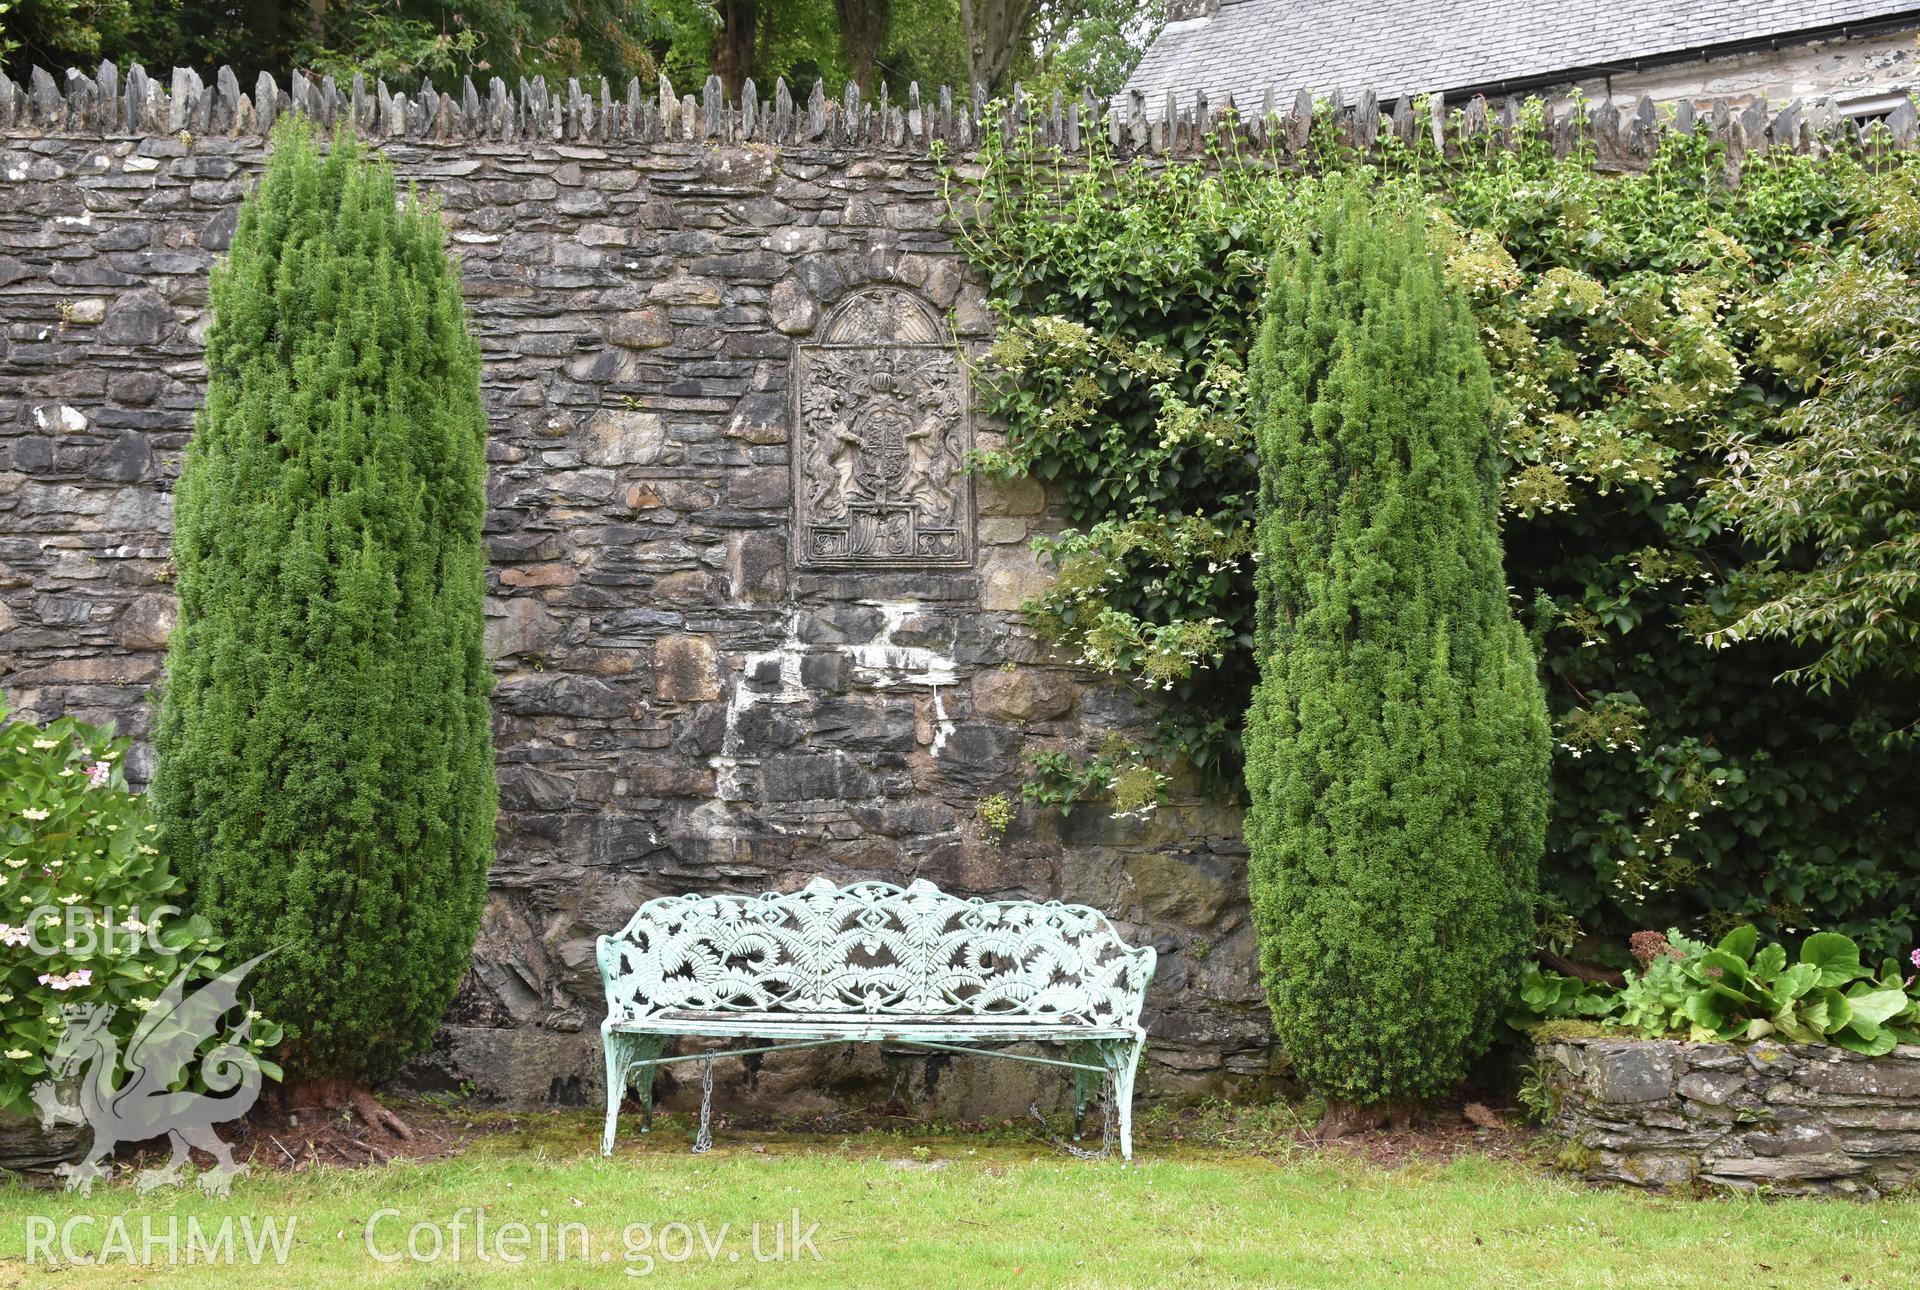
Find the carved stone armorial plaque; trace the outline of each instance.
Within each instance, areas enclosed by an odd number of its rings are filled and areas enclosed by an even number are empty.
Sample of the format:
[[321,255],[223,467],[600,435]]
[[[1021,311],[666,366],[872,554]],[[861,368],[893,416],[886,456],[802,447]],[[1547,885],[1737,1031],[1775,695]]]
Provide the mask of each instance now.
[[796,347],[794,386],[798,403],[798,438],[793,451],[796,563],[801,569],[963,567],[972,565],[975,536],[971,477],[965,466],[973,441],[965,372],[938,316],[916,296],[891,287],[859,291],[834,307],[811,342]]

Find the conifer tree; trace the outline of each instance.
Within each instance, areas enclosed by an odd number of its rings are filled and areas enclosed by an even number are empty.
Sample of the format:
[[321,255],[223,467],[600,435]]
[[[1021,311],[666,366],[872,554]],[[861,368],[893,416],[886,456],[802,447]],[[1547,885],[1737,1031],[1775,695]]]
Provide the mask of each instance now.
[[1304,1080],[1331,1099],[1330,1123],[1350,1122],[1361,1107],[1390,1115],[1455,1085],[1486,1046],[1530,941],[1536,877],[1547,815],[1549,730],[1532,644],[1510,610],[1502,566],[1491,382],[1466,303],[1426,244],[1422,218],[1350,191],[1334,196],[1276,256],[1250,377],[1260,467],[1256,639],[1260,676],[1246,726],[1251,888],[1263,973],[1277,1034]]
[[288,1076],[336,1102],[426,1049],[470,959],[492,854],[495,801],[483,619],[486,420],[478,386],[479,361],[438,217],[414,196],[400,204],[391,168],[343,133],[322,153],[305,122],[290,119],[275,131],[270,164],[241,211],[228,259],[212,276],[207,389],[176,493],[174,549],[180,606],[155,735],[159,838],[187,881],[194,908],[214,922],[236,960],[275,949],[248,984],[263,1011],[289,1025]]

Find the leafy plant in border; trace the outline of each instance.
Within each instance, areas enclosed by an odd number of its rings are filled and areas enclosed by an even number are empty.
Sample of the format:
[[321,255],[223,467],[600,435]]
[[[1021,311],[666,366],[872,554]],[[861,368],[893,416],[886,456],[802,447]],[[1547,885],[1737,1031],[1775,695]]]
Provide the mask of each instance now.
[[1600,1021],[1617,1013],[1620,1003],[1616,991],[1607,985],[1544,970],[1534,963],[1522,969],[1514,1007],[1508,1014],[1508,1023],[1518,1030],[1543,1021],[1580,1020]]
[[[1672,932],[1667,939],[1673,952],[1654,955],[1618,989],[1532,968],[1525,974],[1509,1020],[1519,1028],[1572,1016],[1593,1016],[1603,1024],[1651,1038],[1676,1036],[1705,1041],[1751,1041],[1773,1037],[1797,1043],[1827,1043],[1867,1055],[1883,1055],[1898,1045],[1920,1043],[1920,976],[1904,979],[1896,960],[1886,959],[1877,972],[1864,965],[1858,943],[1838,932],[1817,932],[1804,939],[1796,959],[1777,941],[1761,947],[1756,927],[1745,924],[1710,946]],[[1920,950],[1912,958],[1920,968]]]
[[1697,1031],[1722,1039],[1759,1039],[1774,1035],[1800,1043],[1830,1042],[1853,1051],[1874,1055],[1888,1052],[1898,1043],[1918,1040],[1896,1020],[1911,1011],[1914,1004],[1895,968],[1877,978],[1862,964],[1859,947],[1851,938],[1832,932],[1814,933],[1803,942],[1798,960],[1789,964],[1786,949],[1776,942],[1757,949],[1757,930],[1750,925],[1735,929],[1705,954],[1687,958],[1681,968],[1693,985],[1681,1010]]
[[[64,716],[42,726],[9,717],[0,699],[0,1057],[0,1111],[30,1113],[32,1088],[48,1076],[47,1061],[64,1031],[63,1007],[89,1004],[116,1009],[110,1025],[121,1053],[142,1017],[183,967],[190,973],[187,987],[220,973],[224,949],[204,917],[166,918],[166,910],[182,897],[183,885],[154,844],[155,826],[147,799],[126,786],[123,761],[132,740]],[[258,1055],[280,1042],[280,1026],[255,1019],[247,1031],[249,1045]],[[90,917],[69,937],[67,910],[84,910]],[[262,1057],[258,1065],[269,1078],[279,1079],[279,1067]]]

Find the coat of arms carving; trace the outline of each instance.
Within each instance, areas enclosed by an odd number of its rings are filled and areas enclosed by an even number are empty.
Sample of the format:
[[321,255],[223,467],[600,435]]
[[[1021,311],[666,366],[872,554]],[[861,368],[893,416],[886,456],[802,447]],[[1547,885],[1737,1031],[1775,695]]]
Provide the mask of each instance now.
[[794,454],[795,550],[798,567],[824,569],[969,566],[973,555],[972,489],[966,461],[972,445],[965,372],[940,320],[918,297],[890,287],[859,291],[834,308],[812,342],[796,347],[795,374],[799,416]]

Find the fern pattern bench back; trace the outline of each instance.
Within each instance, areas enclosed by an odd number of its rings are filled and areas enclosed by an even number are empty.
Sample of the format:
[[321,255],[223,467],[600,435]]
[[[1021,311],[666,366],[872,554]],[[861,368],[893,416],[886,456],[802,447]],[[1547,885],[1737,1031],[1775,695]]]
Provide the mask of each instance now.
[[693,895],[658,898],[643,905],[619,934],[598,938],[597,951],[612,1019],[628,1023],[672,1011],[972,1017],[1047,1020],[1104,1027],[1135,1027],[1156,955],[1151,947],[1129,947],[1103,913],[1082,905],[956,898],[921,879],[904,888],[881,882],[859,882],[843,888],[817,878],[795,894]]

